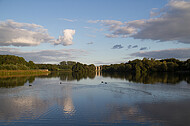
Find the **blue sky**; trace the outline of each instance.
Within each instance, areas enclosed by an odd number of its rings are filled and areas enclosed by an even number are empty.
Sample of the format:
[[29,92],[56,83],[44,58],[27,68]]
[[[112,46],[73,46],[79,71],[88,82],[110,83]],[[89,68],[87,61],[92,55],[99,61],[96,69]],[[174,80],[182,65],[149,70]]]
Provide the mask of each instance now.
[[142,59],[143,57],[160,59],[167,58],[176,58],[183,60],[190,58],[190,1],[188,0],[135,0],[54,0],[0,0],[0,54],[8,54],[22,56],[27,60],[31,60],[37,63],[58,63],[62,61],[67,61],[71,60],[89,64],[93,63],[97,65],[126,62],[129,60],[137,59]]

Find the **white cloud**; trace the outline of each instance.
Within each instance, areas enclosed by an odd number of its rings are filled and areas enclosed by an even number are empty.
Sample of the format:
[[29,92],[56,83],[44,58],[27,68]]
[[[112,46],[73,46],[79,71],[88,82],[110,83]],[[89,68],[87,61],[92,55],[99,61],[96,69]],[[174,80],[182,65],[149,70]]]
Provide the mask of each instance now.
[[61,44],[66,45],[64,46],[71,45],[72,43],[72,39],[73,41],[72,35],[74,35],[75,31],[76,30],[70,30],[68,29],[64,30],[64,34],[63,38],[61,35],[60,38],[57,40],[61,40],[59,42],[53,37],[48,34],[48,30],[43,27],[43,26],[35,24],[23,23],[19,23],[12,20],[6,20],[8,21],[0,22],[0,46],[7,46],[11,45],[16,46],[36,46],[42,43]]
[[70,22],[75,22],[77,20],[68,19],[64,18],[63,20]]
[[97,20],[93,21],[91,20],[87,22],[92,23],[100,23],[104,26],[108,28],[108,30],[112,33],[110,34],[105,34],[105,36],[109,38],[112,38],[121,37],[119,36],[124,37],[129,37],[129,35],[136,33],[136,29],[135,28],[128,25],[126,25],[126,22],[122,23],[121,21],[111,20]]
[[73,22],[78,21],[76,19],[72,19],[62,18],[56,18],[59,20],[64,21]]
[[79,57],[86,56],[88,52],[84,51],[85,50],[73,49],[65,49],[55,50],[51,50],[29,51],[21,51],[20,49],[16,48],[9,48],[1,47],[0,50],[0,54],[3,55],[15,55],[23,57],[28,61],[31,60],[35,62],[36,63],[59,63],[61,61],[65,61],[78,59]]
[[190,35],[189,37],[190,31],[190,2],[185,1],[173,0],[172,0],[163,8],[160,11],[161,16],[156,18],[154,18],[147,20],[143,26],[139,28],[139,32],[137,34],[133,35],[134,38],[139,39],[149,39],[161,41],[177,41],[183,43],[190,44]]
[[120,37],[118,35],[110,34],[105,34],[106,37],[111,38],[115,38]]
[[37,25],[36,24],[20,23],[15,22],[12,20],[8,20],[4,22],[0,22],[0,46],[6,46],[10,45],[19,46],[34,46],[39,45],[39,44],[44,42],[48,42],[52,43],[54,38],[54,37],[49,36],[47,32],[47,29],[44,29],[43,26]]
[[87,21],[90,23],[100,23],[104,26],[107,27],[109,32],[111,32],[110,34],[106,34],[106,37],[132,37],[136,39],[149,39],[163,42],[166,41],[176,41],[182,43],[190,44],[190,1],[178,0],[170,0],[168,4],[164,7],[159,10],[160,9],[152,9],[151,14],[151,18],[146,20],[147,19],[136,20],[128,22],[124,22],[113,20],[103,20]]
[[190,48],[181,48],[179,49],[170,49],[162,50],[152,51],[148,51],[144,52],[144,51],[133,53],[129,56],[140,57],[152,58],[159,59],[172,58],[185,59],[189,59],[190,57]]
[[55,42],[56,46],[57,44],[61,44],[65,46],[70,45],[71,45],[74,43],[72,42],[73,38],[74,33],[75,35],[75,30],[69,29],[65,29],[63,32],[63,36],[59,36],[59,40],[58,38]]

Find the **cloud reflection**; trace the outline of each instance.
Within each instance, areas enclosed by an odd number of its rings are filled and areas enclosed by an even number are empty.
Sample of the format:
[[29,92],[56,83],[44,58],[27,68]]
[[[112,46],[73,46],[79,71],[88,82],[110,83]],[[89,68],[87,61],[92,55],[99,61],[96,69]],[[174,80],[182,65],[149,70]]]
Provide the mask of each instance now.
[[68,115],[74,115],[75,113],[75,108],[73,104],[71,95],[72,89],[72,87],[68,85],[67,84],[63,90],[64,94],[64,96],[65,96],[63,104],[64,108],[63,109],[65,114]]
[[[58,110],[63,114],[59,115],[62,117],[69,115],[69,116],[73,116],[75,113],[75,108],[72,99],[72,86],[68,85],[69,84],[55,86],[50,88],[46,85],[39,84],[37,85],[34,84],[32,87],[24,87],[16,89],[16,88],[10,92],[7,90],[11,90],[9,89],[4,89],[7,91],[3,92],[0,92],[1,99],[0,110],[0,120],[4,120],[4,122],[10,122],[8,121],[18,120],[22,121],[23,120],[38,120],[50,118],[56,118],[54,119],[58,118],[54,116],[53,115],[57,114]],[[43,83],[47,83],[44,80]]]

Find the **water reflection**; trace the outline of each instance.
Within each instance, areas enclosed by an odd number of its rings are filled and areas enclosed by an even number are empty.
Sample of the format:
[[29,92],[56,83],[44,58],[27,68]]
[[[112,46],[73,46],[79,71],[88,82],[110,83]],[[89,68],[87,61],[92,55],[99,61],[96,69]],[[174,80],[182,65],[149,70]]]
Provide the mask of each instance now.
[[129,74],[119,73],[110,73],[92,72],[91,73],[85,72],[86,73],[78,72],[77,73],[71,72],[52,72],[52,73],[48,75],[34,76],[29,76],[5,77],[0,77],[0,87],[12,88],[18,86],[22,86],[26,83],[28,82],[31,83],[36,80],[35,79],[36,77],[39,78],[60,78],[60,80],[65,81],[75,81],[75,80],[79,81],[82,79],[86,79],[88,78],[93,79],[97,76],[107,77],[121,79],[126,80],[130,82],[133,82],[147,84],[163,83],[176,84],[182,82],[180,81],[185,81],[190,84],[190,73],[155,73],[147,74],[149,73],[139,74],[135,74],[127,73]]
[[[1,100],[0,109],[0,121],[5,120],[5,122],[9,122],[11,120],[14,122],[13,120],[21,120],[23,121],[27,119],[31,120],[41,120],[49,118],[58,118],[66,116],[73,116],[75,113],[75,108],[72,99],[72,86],[70,85],[64,85],[52,87],[51,85],[49,86],[42,86],[38,87],[33,86],[32,88],[22,88],[20,89],[18,88],[13,91],[9,92],[9,89],[0,90],[0,102]],[[54,117],[54,113],[59,113],[58,117]]]
[[188,83],[190,83],[190,73],[166,73],[168,72],[162,73],[157,72],[153,73],[136,74],[128,73],[106,73],[98,71],[98,72],[62,72],[53,72],[49,75],[45,77],[58,77],[63,81],[72,81],[76,80],[79,81],[82,79],[86,79],[88,78],[93,79],[97,76],[108,77],[113,78],[126,80],[132,82],[147,84],[163,83],[176,84],[182,82],[180,81],[185,81]]
[[116,105],[109,105],[108,108],[110,109],[110,113],[105,117],[107,118],[103,119],[103,122],[112,123],[121,123],[125,120],[129,120],[127,121],[131,123],[136,123],[136,125],[139,124],[152,124],[156,125],[155,124],[159,125],[163,124],[163,121],[161,120],[155,120],[151,118],[153,117],[149,117],[144,114],[141,113],[141,110],[138,105],[131,106],[127,105],[118,105],[114,104]]
[[63,93],[64,98],[63,105],[64,108],[63,109],[65,114],[72,115],[70,116],[74,115],[75,111],[75,108],[72,101],[72,96],[71,98],[72,94],[71,96],[72,90],[72,86],[69,86],[67,84],[63,90],[64,94]]
[[180,81],[185,81],[190,84],[190,73],[170,73],[164,72],[166,73],[160,73],[156,72],[154,73],[148,73],[140,74],[124,73],[126,74],[122,73],[102,73],[103,78],[104,77],[107,77],[123,79],[130,81],[128,82],[133,82],[147,84],[163,83],[168,84],[166,83],[172,84],[176,84],[182,82]]
[[[184,125],[185,126],[190,125],[190,110],[188,109],[190,104],[190,102],[188,101],[184,101],[178,102],[180,101],[176,102],[153,103],[141,103],[131,106],[126,104],[122,105],[118,104],[111,104],[107,105],[108,110],[109,108],[109,112],[102,120],[101,118],[101,122],[116,124],[119,123],[123,124],[123,123],[127,124],[127,123],[135,125],[161,125],[180,126]],[[126,121],[127,119],[127,122],[123,122]]]
[[[73,73],[53,72],[47,76],[32,76],[0,78],[1,87],[12,87],[10,88],[0,88],[0,125],[20,125],[21,123],[24,125],[30,124],[49,125],[61,125],[65,124],[72,125],[128,125],[184,125],[190,125],[190,113],[189,109],[190,104],[189,100],[190,96],[189,89],[190,91],[190,85],[179,82],[184,81],[189,83],[189,74],[173,73],[166,73],[162,74],[156,73],[139,75],[111,73]],[[155,83],[168,83],[175,84],[177,85],[160,84],[150,85]],[[109,82],[107,84],[101,84],[102,79]],[[32,83],[33,87],[29,87],[28,83]],[[26,83],[28,85],[21,86]],[[13,88],[18,85],[20,87]],[[138,83],[145,83],[143,84],[136,84]]]
[[59,80],[66,81],[73,81],[75,80],[80,81],[82,79],[88,79],[86,78],[94,79],[96,76],[96,72],[51,72],[48,76],[44,77],[45,76],[39,78],[48,78],[57,77],[61,79]]
[[188,82],[186,83],[190,84],[190,73],[148,73],[141,74],[121,73],[110,73],[92,72],[90,73],[86,72],[84,73],[80,72],[74,73],[76,72],[52,72],[52,73],[48,75],[34,76],[26,76],[8,77],[0,77],[0,87],[11,88],[18,86],[23,86],[26,82],[32,83],[34,82],[36,77],[39,78],[60,78],[61,81],[75,81],[75,80],[79,81],[82,79],[86,79],[88,78],[93,79],[97,76],[107,77],[125,80],[131,82],[132,82],[147,84],[163,83],[168,84],[177,84],[183,81]]
[[189,126],[190,124],[190,112],[189,108],[190,104],[189,100],[185,101],[170,102],[158,103],[154,104],[146,103],[140,104],[138,105],[145,117],[150,118],[152,120],[154,120],[161,121],[165,123],[165,125],[176,126]]
[[48,106],[47,101],[45,101],[37,97],[33,96],[30,96],[26,97],[22,96],[20,97],[13,97],[1,98],[1,101],[0,108],[4,108],[2,109],[0,109],[0,119],[2,120],[6,120],[7,122],[11,120],[18,120],[24,118],[22,119],[32,118],[30,119],[35,119],[42,115],[44,112],[48,110]]
[[18,86],[22,86],[27,82],[31,83],[35,81],[35,76],[22,76],[20,77],[5,77],[1,78],[0,76],[0,87],[2,88],[3,87],[8,88],[12,88]]

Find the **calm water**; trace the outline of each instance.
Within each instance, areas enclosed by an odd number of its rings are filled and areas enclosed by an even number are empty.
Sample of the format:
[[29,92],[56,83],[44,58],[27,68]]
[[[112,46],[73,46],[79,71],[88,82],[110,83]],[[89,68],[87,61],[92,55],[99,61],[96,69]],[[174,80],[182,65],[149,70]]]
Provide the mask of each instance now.
[[138,75],[111,73],[113,74],[90,73],[92,74],[72,73],[52,73],[52,74],[45,76],[0,77],[0,125],[14,125],[18,126],[27,125],[82,125],[80,126],[89,125],[146,125],[172,125],[170,126],[179,125],[190,125],[190,78],[189,74],[159,73]]

